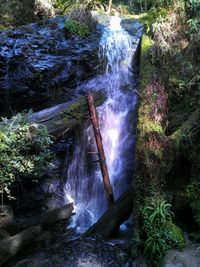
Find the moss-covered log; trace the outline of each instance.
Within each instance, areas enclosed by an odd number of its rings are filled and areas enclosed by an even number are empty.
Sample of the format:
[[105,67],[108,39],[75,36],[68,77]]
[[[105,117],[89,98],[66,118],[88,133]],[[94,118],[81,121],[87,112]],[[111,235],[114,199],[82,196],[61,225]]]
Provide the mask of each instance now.
[[[36,112],[30,115],[28,119],[29,123],[41,123],[47,126],[48,131],[50,135],[58,136],[67,131],[71,129],[79,124],[89,116],[87,101],[85,96],[81,96],[81,97],[75,100],[57,105],[53,107],[45,109],[39,112]],[[96,92],[95,94],[94,92],[94,97],[96,106],[98,106],[103,103],[103,102],[105,98],[102,93]]]

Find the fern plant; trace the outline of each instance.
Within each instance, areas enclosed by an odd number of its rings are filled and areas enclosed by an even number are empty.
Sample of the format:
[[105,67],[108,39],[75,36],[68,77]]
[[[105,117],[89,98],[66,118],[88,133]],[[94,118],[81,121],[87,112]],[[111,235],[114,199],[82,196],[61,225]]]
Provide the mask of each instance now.
[[172,221],[174,214],[170,211],[171,205],[162,199],[158,199],[150,198],[152,199],[147,199],[146,203],[142,210],[143,219],[144,221],[143,228],[146,234],[146,238],[144,246],[144,252],[147,258],[152,262],[154,266],[160,266],[163,258],[167,250],[171,248],[182,248],[184,245],[184,241],[183,234],[180,228],[177,227]]

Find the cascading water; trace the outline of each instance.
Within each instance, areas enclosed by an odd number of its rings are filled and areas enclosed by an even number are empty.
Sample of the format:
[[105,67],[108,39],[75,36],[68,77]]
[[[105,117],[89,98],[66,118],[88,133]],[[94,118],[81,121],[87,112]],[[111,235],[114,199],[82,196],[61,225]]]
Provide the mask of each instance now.
[[[115,200],[120,196],[130,183],[129,179],[133,169],[134,139],[131,125],[128,121],[135,106],[136,102],[136,96],[132,88],[132,72],[131,61],[136,48],[134,44],[134,38],[129,35],[120,25],[120,18],[116,16],[110,20],[110,27],[105,28],[100,44],[99,55],[100,60],[104,62],[105,66],[105,73],[101,78],[101,85],[105,90],[107,95],[107,99],[105,103],[97,109],[99,117],[99,121],[109,174],[114,193]],[[66,202],[74,202],[76,215],[73,218],[72,226],[76,226],[77,231],[82,232],[98,220],[98,219],[105,211],[107,207],[107,203],[103,187],[102,176],[100,170],[99,163],[95,163],[98,159],[97,154],[91,152],[97,152],[92,126],[90,122],[77,134],[75,151],[70,165],[68,171],[68,179],[65,187],[66,197]],[[88,87],[98,88],[99,86],[93,80]]]

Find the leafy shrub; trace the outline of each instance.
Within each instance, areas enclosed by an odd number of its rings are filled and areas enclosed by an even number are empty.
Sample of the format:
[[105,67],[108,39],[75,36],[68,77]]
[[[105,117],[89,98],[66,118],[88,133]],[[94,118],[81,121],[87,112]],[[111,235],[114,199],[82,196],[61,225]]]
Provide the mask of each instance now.
[[160,266],[163,258],[167,250],[174,248],[183,248],[185,243],[182,231],[172,222],[173,214],[170,210],[171,205],[165,201],[161,199],[153,199],[147,200],[146,205],[143,207],[142,212],[144,223],[144,230],[146,234],[146,240],[144,246],[144,251],[147,258],[150,259],[154,266]]
[[82,24],[79,22],[75,20],[71,19],[70,19],[65,22],[65,28],[70,34],[74,34],[79,36],[83,38],[84,37],[86,37],[89,33],[89,29],[86,25]]
[[0,193],[2,194],[5,192],[9,198],[12,198],[10,190],[13,183],[18,180],[21,176],[28,175],[35,177],[41,176],[48,165],[51,158],[51,153],[49,148],[52,143],[51,139],[49,135],[45,126],[36,124],[28,125],[26,121],[22,115],[18,114],[18,115],[13,117],[11,120],[3,119],[3,122],[1,123],[0,138]]

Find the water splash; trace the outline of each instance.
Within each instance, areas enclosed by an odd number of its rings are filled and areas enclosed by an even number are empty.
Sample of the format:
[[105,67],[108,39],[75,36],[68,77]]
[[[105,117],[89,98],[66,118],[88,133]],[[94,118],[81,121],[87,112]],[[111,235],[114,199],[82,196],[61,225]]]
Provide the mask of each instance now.
[[[135,49],[133,39],[127,32],[122,29],[119,17],[111,17],[110,27],[106,28],[102,36],[99,49],[99,58],[105,65],[105,73],[101,79],[101,82],[107,94],[107,100],[103,105],[98,108],[99,121],[103,142],[109,174],[114,194],[116,200],[128,186],[129,182],[129,172],[132,173],[133,167],[133,162],[134,140],[130,125],[128,121],[129,116],[135,105],[136,101],[136,96],[131,89],[131,62]],[[73,218],[72,226],[75,226],[78,231],[82,232],[98,220],[99,217],[105,212],[107,205],[105,194],[103,188],[102,177],[98,163],[93,162],[98,160],[97,154],[91,153],[97,151],[96,145],[94,141],[93,130],[89,122],[81,131],[76,139],[76,146],[73,158],[68,170],[68,180],[65,189],[67,202],[74,200],[76,208],[76,214]],[[98,86],[93,87],[98,89]]]

